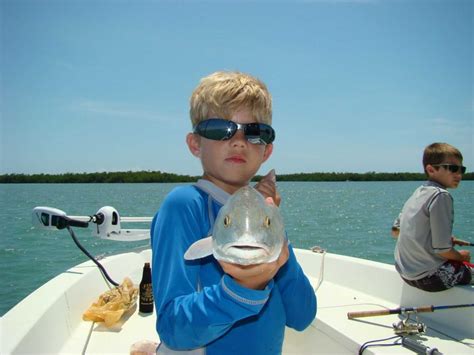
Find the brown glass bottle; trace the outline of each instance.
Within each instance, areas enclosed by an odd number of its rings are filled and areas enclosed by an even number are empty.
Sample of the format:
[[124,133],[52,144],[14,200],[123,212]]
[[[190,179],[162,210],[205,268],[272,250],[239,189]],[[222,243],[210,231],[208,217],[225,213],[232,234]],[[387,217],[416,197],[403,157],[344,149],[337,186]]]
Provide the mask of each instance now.
[[152,287],[151,272],[150,263],[146,262],[144,265],[142,279],[140,283],[139,294],[139,313],[153,313],[153,296]]

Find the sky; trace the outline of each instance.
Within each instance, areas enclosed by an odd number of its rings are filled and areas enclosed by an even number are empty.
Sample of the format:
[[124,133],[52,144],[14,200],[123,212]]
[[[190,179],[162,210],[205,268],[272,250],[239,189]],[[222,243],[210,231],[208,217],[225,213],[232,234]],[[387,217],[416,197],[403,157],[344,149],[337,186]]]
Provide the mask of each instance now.
[[189,114],[189,97],[201,78],[219,70],[236,70],[254,75],[266,83],[273,97],[273,125],[277,134],[273,154],[258,173],[263,174],[273,168],[280,174],[307,172],[422,172],[421,158],[424,147],[434,142],[448,142],[461,150],[468,171],[474,171],[473,128],[474,99],[473,92],[473,28],[474,2],[469,0],[207,0],[128,0],[0,0],[1,44],[1,71],[0,174],[67,173],[150,170],[199,176],[202,172],[199,160],[192,156],[185,143],[185,136],[191,129]]

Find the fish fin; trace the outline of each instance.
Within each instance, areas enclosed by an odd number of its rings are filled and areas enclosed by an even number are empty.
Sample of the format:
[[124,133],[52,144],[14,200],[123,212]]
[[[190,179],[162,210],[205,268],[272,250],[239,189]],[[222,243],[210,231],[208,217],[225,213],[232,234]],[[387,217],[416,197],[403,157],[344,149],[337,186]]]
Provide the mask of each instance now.
[[276,183],[276,174],[275,169],[271,169],[269,173],[267,174],[272,182]]
[[187,250],[184,255],[184,259],[187,260],[194,260],[206,257],[213,254],[212,236],[206,238],[204,238],[197,241],[192,244]]
[[262,180],[267,180],[271,182],[276,183],[276,174],[275,169],[271,169],[266,175],[262,177]]

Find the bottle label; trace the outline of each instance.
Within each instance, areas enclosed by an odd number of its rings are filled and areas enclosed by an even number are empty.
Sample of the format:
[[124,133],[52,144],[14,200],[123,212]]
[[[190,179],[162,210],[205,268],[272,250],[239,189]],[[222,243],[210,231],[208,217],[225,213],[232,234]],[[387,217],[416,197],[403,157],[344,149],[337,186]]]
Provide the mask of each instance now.
[[142,292],[140,296],[142,303],[147,304],[152,304],[153,302],[152,284],[146,284],[142,286]]

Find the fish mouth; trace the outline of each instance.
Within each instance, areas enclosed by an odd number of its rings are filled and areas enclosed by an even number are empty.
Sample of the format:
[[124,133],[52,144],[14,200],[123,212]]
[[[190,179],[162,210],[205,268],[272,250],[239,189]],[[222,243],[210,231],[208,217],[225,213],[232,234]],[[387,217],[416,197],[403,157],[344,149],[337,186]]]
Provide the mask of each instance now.
[[269,253],[269,247],[266,245],[262,243],[252,242],[233,242],[235,243],[230,243],[225,246],[225,250],[230,250],[234,249],[243,251],[243,252],[247,251],[251,252],[252,251],[262,251],[268,253]]
[[231,246],[228,248],[236,248],[245,251],[265,250],[266,249],[260,246],[244,245],[234,245],[236,246]]
[[229,243],[222,248],[223,256],[224,259],[230,262],[244,265],[257,263],[267,259],[271,255],[270,250],[268,246],[263,244],[257,243]]

